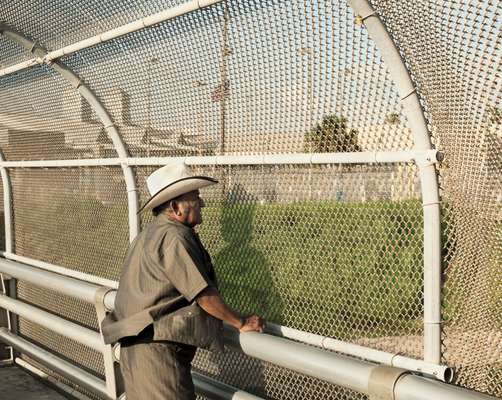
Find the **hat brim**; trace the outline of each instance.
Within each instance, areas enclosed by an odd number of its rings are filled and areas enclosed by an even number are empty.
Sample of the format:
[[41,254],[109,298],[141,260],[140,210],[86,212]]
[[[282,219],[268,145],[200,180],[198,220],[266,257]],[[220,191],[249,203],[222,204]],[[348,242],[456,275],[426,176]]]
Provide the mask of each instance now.
[[196,190],[218,183],[216,179],[210,177],[200,176],[193,176],[191,177],[183,178],[168,185],[152,196],[141,208],[138,213],[146,209],[152,209],[165,202],[186,193]]

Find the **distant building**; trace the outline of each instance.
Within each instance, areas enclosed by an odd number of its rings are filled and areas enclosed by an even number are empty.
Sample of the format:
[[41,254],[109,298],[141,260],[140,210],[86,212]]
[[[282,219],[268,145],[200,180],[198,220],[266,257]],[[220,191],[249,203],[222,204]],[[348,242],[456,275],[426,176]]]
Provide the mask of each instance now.
[[[296,201],[330,199],[341,201],[367,201],[372,200],[414,198],[420,194],[417,177],[409,166],[389,165],[379,167],[353,166],[319,166],[245,167],[250,173],[228,175],[226,189],[231,192],[233,186],[245,186],[252,197],[263,201]],[[0,112],[0,145],[7,160],[104,158],[118,157],[115,147],[98,118],[84,99],[76,92],[69,90],[62,97],[62,110],[49,115],[36,113],[26,114]],[[131,157],[155,157],[216,155],[220,146],[216,139],[212,140],[203,132],[192,133],[188,131],[147,127],[137,124],[130,115],[130,103],[127,94],[119,88],[112,88],[102,96],[104,105],[112,117]],[[227,126],[225,149],[226,154],[263,154],[304,153],[304,132],[236,134]],[[104,203],[110,203],[126,197],[122,174],[99,169],[90,170],[86,168],[61,171],[78,184],[73,188],[80,193],[96,196]],[[363,150],[394,150],[412,147],[413,143],[410,130],[397,123],[388,123],[356,128],[358,144]],[[110,191],[110,185],[117,187]]]

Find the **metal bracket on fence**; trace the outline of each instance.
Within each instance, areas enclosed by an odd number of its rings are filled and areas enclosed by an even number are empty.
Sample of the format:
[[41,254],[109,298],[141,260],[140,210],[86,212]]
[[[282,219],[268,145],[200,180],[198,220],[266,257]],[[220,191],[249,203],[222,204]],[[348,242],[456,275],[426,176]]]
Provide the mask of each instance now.
[[411,373],[407,370],[388,366],[377,366],[372,371],[369,378],[368,387],[369,400],[395,400],[394,389],[398,380],[403,376]]
[[[114,348],[110,345],[104,345],[103,356],[105,372],[106,388],[110,398],[117,399],[119,392],[122,392],[119,386],[117,377],[120,376],[114,355]],[[108,310],[105,305],[105,296],[110,292],[114,290],[113,288],[105,287],[100,287],[95,294],[95,305],[98,322],[101,335],[102,336],[101,323],[105,317]]]
[[435,164],[444,160],[444,153],[434,149],[431,150],[417,151],[415,157],[415,162],[418,167],[426,167]]

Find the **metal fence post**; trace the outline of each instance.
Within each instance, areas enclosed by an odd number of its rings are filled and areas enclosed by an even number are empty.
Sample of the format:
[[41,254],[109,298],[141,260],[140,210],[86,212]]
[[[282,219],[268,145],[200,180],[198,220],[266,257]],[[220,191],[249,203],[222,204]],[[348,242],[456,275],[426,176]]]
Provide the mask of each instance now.
[[[118,369],[118,365],[115,361],[113,345],[104,345],[103,355],[105,372],[106,389],[111,399],[116,399],[123,390],[118,383],[117,377],[121,375]],[[101,335],[101,323],[105,317],[108,310],[105,305],[105,296],[114,289],[106,287],[102,287],[97,290],[95,297],[95,307]]]
[[[420,172],[424,221],[424,361],[439,364],[441,360],[441,246],[440,221],[439,191],[436,171],[434,165],[430,163],[418,164]],[[427,150],[432,148],[426,120],[414,85],[404,62],[393,40],[380,19],[367,0],[349,0],[350,5],[354,11],[357,21],[366,27],[369,35],[379,49],[400,94],[403,110],[407,117],[414,139],[416,150]]]
[[[14,239],[13,219],[12,198],[12,187],[8,169],[4,167],[0,167],[0,172],[2,180],[4,209],[4,221],[5,251],[8,252],[12,252]],[[15,278],[0,274],[0,278],[4,294],[14,298],[16,297],[16,292],[17,284]],[[17,334],[18,330],[18,319],[16,315],[7,310],[6,311],[7,326],[10,331]],[[13,362],[15,357],[14,348],[10,345],[10,356],[7,362]],[[5,161],[4,153],[0,150],[0,161]]]

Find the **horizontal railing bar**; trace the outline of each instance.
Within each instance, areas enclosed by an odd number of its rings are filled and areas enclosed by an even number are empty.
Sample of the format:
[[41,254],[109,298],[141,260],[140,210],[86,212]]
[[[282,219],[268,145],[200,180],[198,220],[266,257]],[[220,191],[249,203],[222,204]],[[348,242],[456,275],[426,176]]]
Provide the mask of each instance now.
[[[373,370],[378,365],[365,361],[358,360],[352,357],[338,354],[286,339],[265,334],[250,333],[240,334],[234,330],[226,329],[226,344],[248,355],[303,374],[321,379],[325,381],[367,394],[370,377]],[[104,346],[98,333],[46,312],[17,300],[1,295],[0,300],[0,306],[47,328],[101,351]],[[396,395],[396,400],[406,399],[413,392],[410,388],[420,384],[428,395],[436,392],[440,393],[445,400],[462,398],[467,399],[492,399],[494,398],[421,377],[409,375],[399,380],[396,385],[396,393],[402,393],[401,397]],[[49,279],[53,279],[55,274],[45,271],[39,271]],[[422,400],[431,398],[419,394],[413,399]],[[64,281],[71,278],[58,277]],[[114,308],[112,303],[109,308]]]
[[99,352],[103,352],[105,346],[99,333],[62,318],[36,307],[0,294],[0,307],[1,307],[46,328],[85,345]]
[[[0,70],[0,77],[40,64],[52,62],[60,57],[67,56],[81,50],[112,40],[162,22],[181,16],[222,1],[223,0],[192,0],[187,2],[167,9],[158,13],[144,17],[140,19],[101,33],[99,34],[50,52],[43,58],[34,58],[5,68]],[[0,33],[2,33],[2,28],[0,23]]]
[[97,377],[85,371],[70,363],[14,334],[10,333],[6,328],[0,328],[0,340],[13,347],[21,353],[26,355],[38,362],[50,368],[54,371],[75,383],[79,384],[86,389],[100,396],[108,398],[105,382]]
[[192,372],[193,381],[197,393],[210,399],[233,400],[264,400],[261,398],[236,388],[196,372]]
[[118,288],[118,281],[111,280],[90,274],[85,273],[49,263],[19,255],[8,252],[0,252],[0,255],[7,259],[38,268],[58,274],[60,276],[64,276],[76,279],[93,284],[101,286],[104,286],[116,289]]
[[[331,338],[302,331],[270,323],[267,326],[267,331],[275,335],[317,346],[323,348],[362,358],[371,361],[428,374],[444,381],[451,381],[453,374],[452,369],[446,366],[437,365],[395,354],[385,352],[354,344],[341,341]],[[56,273],[45,271],[31,266],[8,260],[0,260],[0,272],[7,274],[17,279],[26,281],[36,285],[60,292],[67,295],[72,296],[91,303],[95,302],[95,295],[100,286],[62,276]],[[107,309],[113,310],[116,293],[114,289],[105,295],[105,305]]]
[[375,152],[320,153],[277,154],[263,155],[235,155],[213,156],[165,157],[135,158],[78,159],[68,160],[43,160],[21,161],[0,161],[0,167],[7,168],[52,168],[106,166],[119,166],[123,165],[134,166],[148,166],[163,165],[176,162],[184,162],[188,165],[199,166],[206,165],[210,166],[245,165],[271,165],[294,164],[304,165],[313,164],[363,164],[386,163],[407,163],[411,162],[434,163],[441,159],[442,155],[436,150],[407,150],[403,151]]
[[89,283],[80,281],[73,278],[66,277],[52,272],[46,271],[16,262],[0,258],[0,272],[7,274],[12,277],[52,290],[57,291],[64,294],[84,301],[93,303],[97,290],[101,287]]
[[[5,328],[0,328],[0,340],[13,347],[21,353],[26,355],[57,373],[102,397],[109,398],[106,389],[106,385],[104,381],[65,360],[10,332]],[[192,372],[192,375],[196,392],[203,395],[224,400],[264,400],[247,392],[238,389],[196,372]]]
[[390,353],[351,343],[346,342],[332,338],[311,333],[271,323],[267,323],[266,331],[277,336],[282,337],[334,351],[365,359],[366,360],[430,375],[442,381],[450,383],[453,379],[454,375],[453,369],[447,366],[435,364],[403,356],[404,355]]
[[[248,355],[302,374],[313,377],[372,396],[369,383],[374,379],[373,374],[378,365],[347,356],[342,355],[266,334],[251,332],[241,334],[234,330],[226,329],[226,334],[229,346]],[[496,400],[496,398],[449,384],[428,378],[411,374],[406,374],[393,383],[395,400],[428,400],[432,399],[453,400]]]
[[364,361],[360,361],[349,357],[288,340],[266,334],[252,333],[239,334],[236,330],[225,329],[226,344],[233,348],[248,355],[294,371],[309,376],[314,377],[333,384],[342,386],[363,393],[368,393],[368,384],[371,372],[377,365]]
[[[18,262],[0,258],[0,273],[4,273],[16,279],[26,281],[32,284],[52,290],[94,304],[97,291],[104,285],[98,285],[62,275],[55,272],[49,271],[33,266]],[[112,290],[106,294],[104,300],[105,307],[108,309],[113,309],[116,294],[116,290]]]

